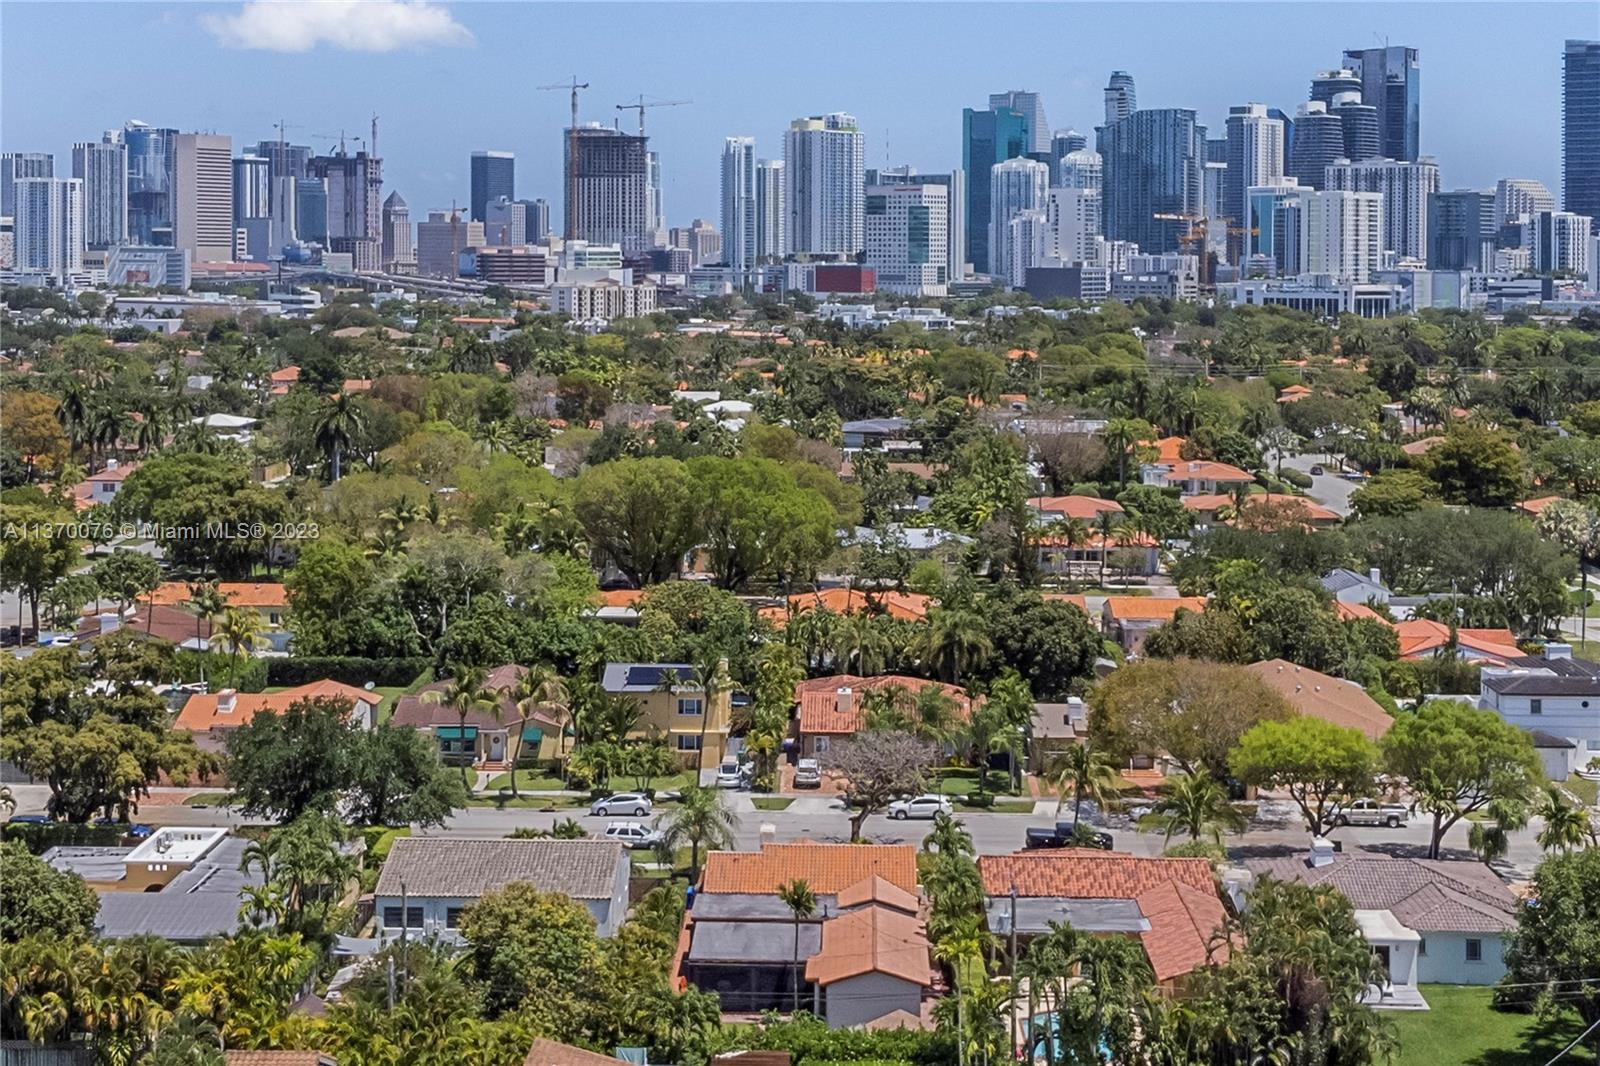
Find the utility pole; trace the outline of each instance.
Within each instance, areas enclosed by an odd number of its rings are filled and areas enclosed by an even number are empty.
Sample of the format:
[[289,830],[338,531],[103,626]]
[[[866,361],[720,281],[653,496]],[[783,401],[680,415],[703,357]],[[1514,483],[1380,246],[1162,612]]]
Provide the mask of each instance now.
[[564,208],[565,221],[563,237],[568,240],[575,239],[577,224],[576,200],[577,158],[578,94],[580,90],[589,88],[589,83],[580,83],[576,75],[572,75],[569,83],[538,86],[537,90],[570,90],[570,124],[568,130],[568,148],[567,183]]
[[1015,1057],[1018,1040],[1017,1007],[1018,954],[1018,928],[1017,909],[1018,893],[1016,884],[1013,880],[1009,891],[1010,905],[1009,911],[1010,931],[1010,960],[1009,1001],[1008,1012],[1010,1021],[1011,1056]]
[[401,994],[404,994],[405,969],[408,965],[409,956],[408,949],[408,894],[406,882],[401,881],[401,929],[400,942],[402,963],[401,980]]

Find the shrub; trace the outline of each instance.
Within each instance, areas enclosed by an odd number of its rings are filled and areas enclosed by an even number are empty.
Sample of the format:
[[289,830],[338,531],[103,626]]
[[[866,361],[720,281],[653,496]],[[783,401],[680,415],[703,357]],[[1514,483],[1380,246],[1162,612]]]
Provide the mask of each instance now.
[[429,659],[418,657],[389,658],[336,657],[279,657],[266,660],[266,682],[273,686],[294,686],[325,679],[330,679],[357,686],[369,683],[384,687],[411,685],[429,666]]
[[1313,479],[1310,475],[1292,468],[1285,467],[1282,472],[1282,480],[1302,490],[1308,489],[1314,484]]

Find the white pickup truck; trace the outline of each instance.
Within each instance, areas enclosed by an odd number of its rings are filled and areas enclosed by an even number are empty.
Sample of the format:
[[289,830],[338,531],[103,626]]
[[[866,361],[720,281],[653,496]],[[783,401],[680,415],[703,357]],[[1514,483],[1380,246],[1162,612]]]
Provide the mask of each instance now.
[[1375,826],[1379,825],[1396,828],[1406,825],[1408,820],[1408,810],[1403,804],[1385,803],[1369,799],[1362,799],[1335,807],[1328,819],[1332,825]]

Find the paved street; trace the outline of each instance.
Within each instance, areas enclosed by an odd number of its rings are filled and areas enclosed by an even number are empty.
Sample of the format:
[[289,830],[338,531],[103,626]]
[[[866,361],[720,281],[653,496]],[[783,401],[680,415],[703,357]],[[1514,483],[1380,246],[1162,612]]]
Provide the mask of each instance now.
[[[1307,474],[1312,477],[1313,484],[1307,492],[1310,498],[1342,516],[1347,516],[1351,513],[1350,496],[1359,487],[1358,483],[1348,481],[1337,475],[1337,463],[1319,454],[1303,454],[1286,458],[1283,465]],[[1322,475],[1310,475],[1310,468],[1317,465],[1323,466],[1329,473]]]
[[[739,850],[756,850],[767,828],[776,841],[846,842],[849,838],[848,814],[835,796],[802,795],[783,811],[756,811],[747,792],[728,794],[737,818],[735,841]],[[525,808],[472,807],[456,812],[443,827],[416,833],[503,837],[522,827],[547,828],[558,821],[573,817],[596,835],[614,818],[590,817],[584,809],[569,809],[546,812]],[[1264,806],[1265,814],[1242,835],[1225,840],[1230,856],[1240,858],[1292,853],[1306,848],[1307,836],[1289,807],[1271,803]],[[1036,806],[1034,814],[960,813],[980,854],[1003,854],[1020,849],[1027,826],[1048,826],[1054,819],[1054,803],[1045,800]],[[1330,834],[1345,847],[1423,857],[1428,839],[1428,823],[1419,819],[1400,829],[1343,827]],[[229,809],[192,807],[158,802],[145,805],[138,819],[149,824],[237,826],[252,821]],[[928,821],[896,821],[880,815],[867,819],[864,836],[877,843],[920,843],[930,829]],[[1527,878],[1543,855],[1534,839],[1540,825],[1537,821],[1527,829],[1513,834],[1510,854],[1499,870],[1511,878]],[[1147,855],[1159,854],[1165,845],[1161,835],[1135,832],[1125,815],[1113,815],[1104,826],[1113,833],[1116,850]],[[40,811],[48,793],[42,786],[12,786],[20,814]],[[1467,825],[1461,822],[1445,836],[1447,857],[1473,859],[1466,845]]]

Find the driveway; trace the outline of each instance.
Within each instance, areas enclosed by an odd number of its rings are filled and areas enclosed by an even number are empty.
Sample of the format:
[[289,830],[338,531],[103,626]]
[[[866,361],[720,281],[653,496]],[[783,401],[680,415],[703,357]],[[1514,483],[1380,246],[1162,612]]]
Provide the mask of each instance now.
[[[1311,499],[1344,517],[1351,513],[1350,495],[1359,487],[1358,483],[1348,481],[1330,472],[1337,470],[1337,464],[1315,454],[1291,456],[1285,459],[1283,465],[1312,477],[1312,487],[1305,491]],[[1316,465],[1324,466],[1330,473],[1322,475],[1310,475],[1310,468]]]

